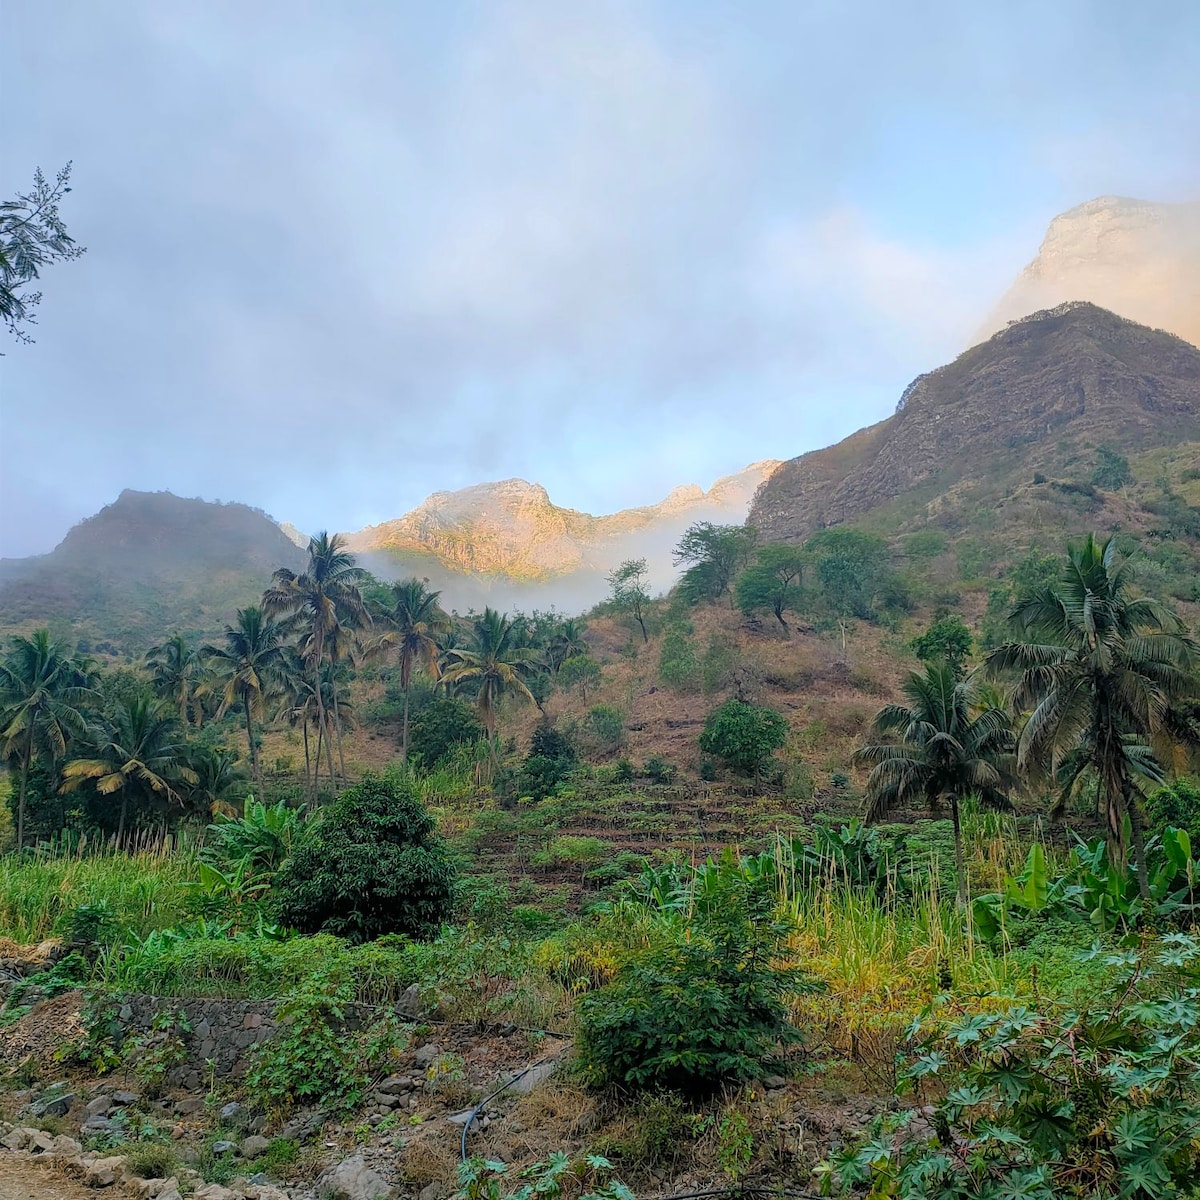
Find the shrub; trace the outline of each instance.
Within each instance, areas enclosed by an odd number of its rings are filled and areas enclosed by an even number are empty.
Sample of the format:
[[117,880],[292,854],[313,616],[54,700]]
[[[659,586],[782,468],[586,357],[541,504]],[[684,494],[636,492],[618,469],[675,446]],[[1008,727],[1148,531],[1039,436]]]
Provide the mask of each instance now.
[[912,639],[910,645],[917,657],[924,662],[948,661],[958,679],[964,678],[966,661],[972,649],[972,635],[970,630],[957,614],[948,614],[936,619],[926,632]]
[[355,941],[366,941],[394,931],[420,939],[434,936],[451,911],[454,873],[449,853],[434,832],[434,820],[418,800],[412,785],[394,776],[367,774],[359,784],[342,792],[338,799],[307,825],[291,857],[277,877],[276,904],[279,920],[309,934],[324,930]]
[[753,705],[737,699],[730,699],[709,714],[699,740],[700,750],[723,759],[730,767],[747,774],[759,774],[775,752],[783,745],[787,732],[786,719],[775,709]]
[[1195,854],[1200,855],[1200,779],[1181,777],[1151,793],[1147,800],[1146,805],[1152,828],[1161,833],[1170,825],[1187,831]]
[[787,929],[773,920],[770,890],[738,870],[730,859],[707,872],[704,902],[694,906],[688,928],[665,923],[648,948],[634,953],[620,965],[611,983],[585,996],[578,1007],[581,1058],[593,1082],[622,1084],[638,1089],[663,1087],[688,1092],[708,1092],[726,1083],[753,1079],[770,1072],[779,1046],[800,1037],[788,1020],[786,1002],[802,983],[798,973],[772,965],[785,940]]
[[677,773],[677,768],[658,755],[654,755],[645,762],[642,773],[654,783],[666,785],[672,783]]
[[578,761],[576,750],[569,737],[547,720],[543,720],[534,731],[531,740],[530,751],[525,760],[518,785],[523,793],[540,800],[549,796],[559,784],[576,768]]
[[431,768],[445,759],[455,747],[477,741],[485,736],[485,730],[472,706],[457,698],[437,697],[422,705],[411,717],[409,748],[411,756],[417,756],[426,768]]
[[567,658],[562,664],[557,676],[557,680],[560,686],[569,691],[578,687],[586,704],[589,688],[595,688],[601,681],[602,671],[599,663],[588,654],[580,654]]
[[603,750],[612,750],[621,745],[625,737],[624,718],[619,710],[610,705],[597,705],[590,710],[587,716],[587,727],[591,735]]
[[1114,491],[1133,481],[1133,476],[1128,459],[1111,446],[1105,444],[1097,448],[1095,465],[1089,481],[1092,486],[1108,491]]
[[674,622],[665,631],[660,651],[659,674],[664,685],[677,691],[686,692],[698,690],[702,682],[702,672],[688,626]]

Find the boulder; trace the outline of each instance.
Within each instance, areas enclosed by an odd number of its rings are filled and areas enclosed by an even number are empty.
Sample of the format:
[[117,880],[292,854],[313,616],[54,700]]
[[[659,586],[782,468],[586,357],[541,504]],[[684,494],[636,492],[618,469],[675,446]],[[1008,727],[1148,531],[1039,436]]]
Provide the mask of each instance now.
[[217,1155],[221,1155],[233,1152],[237,1150],[237,1144],[231,1140],[223,1139],[214,1142],[212,1145],[212,1152]]
[[179,1115],[191,1115],[202,1111],[206,1101],[201,1097],[184,1097],[176,1102],[174,1106],[175,1113]]
[[192,1194],[193,1200],[239,1200],[239,1195],[234,1190],[215,1183],[207,1183],[196,1189]]
[[418,1200],[444,1200],[449,1194],[444,1184],[435,1181],[426,1185],[420,1192],[418,1196]]
[[219,1114],[221,1121],[226,1124],[235,1124],[241,1119],[244,1112],[244,1105],[237,1102],[230,1102],[221,1107]]
[[85,1108],[85,1112],[89,1117],[94,1116],[102,1116],[111,1110],[113,1106],[113,1102],[110,1096],[106,1095],[99,1095],[88,1102]]
[[55,1117],[62,1117],[67,1115],[76,1098],[74,1093],[69,1092],[42,1101],[33,1107],[37,1115],[45,1115]]
[[82,1152],[81,1142],[65,1134],[54,1137],[51,1152],[56,1158],[69,1158],[78,1155]]
[[91,1187],[102,1188],[111,1186],[117,1182],[121,1175],[125,1164],[125,1158],[119,1155],[98,1158],[85,1166],[84,1173],[84,1182]]
[[250,1160],[256,1159],[266,1152],[270,1145],[270,1140],[260,1135],[251,1135],[243,1140],[240,1145],[240,1152],[243,1158]]
[[30,1138],[27,1144],[27,1149],[33,1154],[44,1154],[52,1151],[54,1143],[54,1136],[42,1130],[36,1130]]
[[139,1099],[138,1093],[125,1090],[119,1090],[112,1093],[110,1097],[113,1105],[119,1107],[124,1107],[136,1104]]
[[330,1200],[390,1200],[393,1194],[392,1189],[382,1177],[368,1166],[361,1155],[355,1155],[328,1169],[317,1179],[314,1189],[317,1196],[326,1197]]
[[415,1052],[414,1059],[416,1066],[421,1069],[425,1069],[433,1064],[440,1054],[440,1049],[436,1043],[430,1042],[419,1047]]

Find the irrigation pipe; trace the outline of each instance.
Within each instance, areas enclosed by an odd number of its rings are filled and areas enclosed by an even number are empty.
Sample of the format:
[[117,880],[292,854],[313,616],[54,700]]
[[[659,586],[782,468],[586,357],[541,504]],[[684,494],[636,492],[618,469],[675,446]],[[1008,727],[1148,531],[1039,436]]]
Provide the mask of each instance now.
[[460,1157],[463,1162],[467,1161],[467,1138],[472,1125],[483,1109],[493,1100],[505,1092],[522,1078],[538,1067],[559,1057],[559,1052],[555,1052],[536,1061],[516,1074],[499,1088],[479,1102],[472,1110],[467,1120],[464,1124],[460,1146]]

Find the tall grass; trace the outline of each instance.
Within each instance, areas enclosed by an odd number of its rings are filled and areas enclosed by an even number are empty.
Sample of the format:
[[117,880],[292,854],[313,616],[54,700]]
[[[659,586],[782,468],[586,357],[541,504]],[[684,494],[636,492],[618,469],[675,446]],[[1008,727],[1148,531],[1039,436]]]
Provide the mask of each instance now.
[[37,942],[61,933],[66,918],[81,905],[107,904],[120,928],[141,937],[151,930],[173,925],[184,917],[188,892],[184,885],[194,874],[194,857],[190,852],[178,853],[162,847],[130,854],[105,850],[43,858],[11,855],[0,858],[0,934],[22,942]]

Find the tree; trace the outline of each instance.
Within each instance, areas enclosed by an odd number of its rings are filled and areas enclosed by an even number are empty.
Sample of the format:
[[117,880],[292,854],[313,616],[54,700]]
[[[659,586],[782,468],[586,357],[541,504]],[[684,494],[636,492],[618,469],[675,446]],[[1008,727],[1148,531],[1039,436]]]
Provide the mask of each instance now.
[[435,831],[436,823],[419,800],[412,785],[392,776],[367,773],[357,785],[348,789],[307,823],[275,882],[280,921],[305,933],[328,932],[362,942],[395,932],[416,938],[433,938],[452,910],[454,872],[452,859]]
[[187,749],[187,764],[195,774],[196,780],[190,791],[189,799],[191,807],[214,817],[219,813],[233,813],[232,798],[243,788],[245,776],[237,765],[237,756],[231,751],[222,747],[194,745]]
[[1108,491],[1116,491],[1133,480],[1133,476],[1128,459],[1108,443],[1097,446],[1095,466],[1090,478],[1092,486]]
[[256,784],[261,794],[262,780],[254,731],[254,719],[262,715],[266,702],[281,684],[285,667],[282,629],[279,624],[268,618],[260,608],[251,606],[237,611],[236,625],[225,625],[224,646],[207,644],[201,652],[216,663],[216,683],[222,689],[218,718],[240,703],[244,713],[249,755]]
[[595,686],[600,682],[602,673],[600,665],[589,655],[585,653],[572,656],[563,663],[558,677],[561,686],[569,690],[575,687],[579,687],[583,702],[587,704],[589,688]]
[[411,749],[426,769],[433,767],[459,745],[469,745],[483,738],[486,732],[474,709],[463,701],[452,696],[435,696],[419,707],[413,717]]
[[198,775],[187,763],[187,750],[176,718],[157,701],[145,696],[136,696],[122,704],[111,719],[96,727],[91,756],[72,760],[64,765],[62,791],[69,794],[87,780],[94,781],[97,792],[104,797],[118,792],[121,800],[117,833],[118,845],[123,841],[130,800],[145,803],[157,798],[165,802],[183,804],[180,785],[196,785]]
[[1054,815],[1060,815],[1075,789],[1090,771],[1098,782],[1106,812],[1110,846],[1120,858],[1126,853],[1125,825],[1128,820],[1143,901],[1150,899],[1141,814],[1134,781],[1137,776],[1161,784],[1165,774],[1153,748],[1197,741],[1197,730],[1181,711],[1183,703],[1196,697],[1200,650],[1176,614],[1154,599],[1133,595],[1134,572],[1130,558],[1119,555],[1113,538],[1099,541],[1091,534],[1080,546],[1070,546],[1059,581],[1017,602],[1010,615],[1010,627],[1021,637],[994,650],[985,662],[991,676],[1017,675],[1011,701],[1014,710],[1028,713],[1017,750],[1020,770],[1053,779],[1059,793]]
[[709,522],[698,522],[686,530],[673,555],[676,565],[691,564],[679,583],[686,598],[694,603],[700,600],[716,600],[728,593],[732,599],[731,586],[738,573],[747,565],[757,543],[757,530],[749,526],[719,526]]
[[32,338],[22,326],[37,323],[33,311],[42,299],[41,291],[27,291],[28,286],[38,280],[42,269],[57,262],[74,260],[86,252],[69,234],[58,213],[58,204],[69,191],[70,162],[57,173],[54,183],[46,180],[40,168],[35,171],[33,191],[17,195],[15,200],[0,202],[0,314],[13,337],[19,342],[33,342]]
[[376,650],[397,652],[401,687],[404,696],[401,755],[402,761],[407,761],[409,748],[409,720],[412,667],[420,666],[436,681],[439,672],[440,640],[450,628],[450,618],[439,606],[440,591],[428,591],[425,581],[412,578],[392,585],[392,603],[386,608],[377,610],[377,621],[386,628],[373,645]]
[[51,640],[49,632],[42,628],[29,637],[16,637],[0,666],[0,753],[19,764],[16,847],[20,851],[24,842],[26,804],[30,771],[39,758],[52,765],[64,759],[71,741],[86,733],[85,705],[96,699],[87,667],[68,653],[62,645]]
[[887,546],[881,538],[849,527],[821,529],[810,538],[805,547],[814,565],[814,572],[828,607],[839,616],[872,620],[875,616],[873,601],[884,580],[887,567]]
[[801,599],[804,562],[804,552],[800,547],[782,544],[772,544],[759,548],[755,565],[747,568],[738,578],[736,586],[737,602],[742,611],[749,614],[761,609],[770,609],[787,635],[791,635],[783,613],[797,608]]
[[474,623],[472,648],[455,648],[447,652],[448,665],[442,675],[442,682],[450,688],[468,682],[477,685],[476,702],[490,741],[494,743],[497,705],[506,694],[537,703],[523,676],[528,674],[536,660],[536,655],[530,648],[517,645],[519,630],[507,616],[488,607]]
[[156,694],[177,706],[181,724],[186,726],[193,717],[196,725],[202,725],[203,709],[197,694],[197,687],[201,673],[202,659],[181,634],[176,633],[165,642],[150,649],[146,655],[146,662],[151,671],[151,680]]
[[891,740],[859,748],[855,761],[872,767],[867,784],[867,822],[874,823],[902,804],[921,804],[936,812],[944,801],[949,801],[954,835],[958,902],[967,902],[959,801],[972,794],[986,807],[1009,808],[1008,793],[1015,783],[1015,739],[1009,717],[1003,709],[976,706],[976,683],[959,680],[949,662],[928,663],[923,672],[911,672],[903,686],[908,705],[890,704],[881,709],[874,720],[874,733]]
[[[368,581],[367,573],[355,565],[354,556],[346,550],[343,537],[322,532],[308,542],[308,569],[299,575],[283,567],[274,572],[272,585],[263,593],[263,609],[268,616],[288,618],[288,626],[301,632],[301,655],[314,681],[320,729],[326,728],[323,689],[317,683],[325,660],[333,661],[350,653],[352,630],[370,621],[359,586]],[[344,779],[345,767],[342,751],[340,719],[335,707],[334,721],[339,747],[339,763]],[[330,777],[334,776],[332,748],[326,738],[327,763]]]
[[551,673],[557,675],[566,661],[574,657],[588,654],[589,648],[583,636],[584,626],[582,622],[568,619],[556,623],[547,645],[546,660]]
[[611,591],[611,602],[615,610],[633,617],[642,632],[644,644],[649,642],[644,616],[650,597],[647,585],[647,560],[642,558],[623,561],[607,578]]
[[786,720],[778,711],[731,698],[709,713],[699,740],[700,750],[723,759],[728,765],[745,774],[757,775],[784,743],[788,728]]
[[958,680],[965,676],[965,664],[972,647],[972,635],[970,630],[957,614],[948,614],[937,618],[926,632],[912,639],[910,645],[919,659],[924,662],[946,661],[951,666]]

